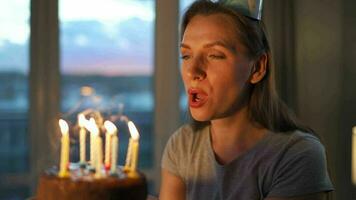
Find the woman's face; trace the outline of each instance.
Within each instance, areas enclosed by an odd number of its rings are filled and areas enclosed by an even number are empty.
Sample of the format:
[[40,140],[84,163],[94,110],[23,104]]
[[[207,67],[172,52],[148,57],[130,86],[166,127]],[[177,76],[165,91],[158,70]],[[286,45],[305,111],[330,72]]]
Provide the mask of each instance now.
[[192,18],[185,30],[181,44],[182,67],[181,72],[188,98],[191,113],[194,119],[200,121],[206,121],[228,117],[238,112],[244,104],[243,102],[252,64],[252,60],[248,58],[246,48],[237,40],[237,30],[232,18],[224,14],[214,14],[210,15],[197,15]]

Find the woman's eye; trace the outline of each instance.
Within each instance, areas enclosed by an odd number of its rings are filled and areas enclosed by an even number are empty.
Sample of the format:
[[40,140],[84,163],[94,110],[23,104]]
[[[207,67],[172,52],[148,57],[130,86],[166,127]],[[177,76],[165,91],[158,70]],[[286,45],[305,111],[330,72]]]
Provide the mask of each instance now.
[[190,58],[190,56],[188,55],[181,55],[181,59],[186,60]]
[[207,56],[210,58],[215,59],[225,59],[225,55],[215,54],[211,54]]

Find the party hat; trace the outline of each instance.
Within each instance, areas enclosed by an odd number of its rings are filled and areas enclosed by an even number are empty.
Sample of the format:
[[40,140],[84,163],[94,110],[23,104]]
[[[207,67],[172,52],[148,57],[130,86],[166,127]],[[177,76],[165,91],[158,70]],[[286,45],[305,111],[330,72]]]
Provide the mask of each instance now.
[[262,14],[263,0],[219,0],[218,2],[229,7],[231,7],[235,10],[239,12],[244,15],[257,20],[261,20]]

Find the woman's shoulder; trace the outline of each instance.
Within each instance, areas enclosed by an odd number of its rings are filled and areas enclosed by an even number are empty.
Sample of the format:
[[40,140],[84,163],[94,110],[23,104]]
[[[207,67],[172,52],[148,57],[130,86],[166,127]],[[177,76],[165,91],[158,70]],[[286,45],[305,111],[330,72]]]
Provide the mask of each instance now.
[[288,195],[293,196],[302,195],[306,193],[313,193],[323,191],[328,191],[333,190],[332,184],[328,176],[325,149],[319,138],[315,135],[297,130],[293,131],[280,133],[274,133],[270,142],[271,151],[273,154],[271,161],[269,164],[270,173],[272,178],[271,181],[274,186],[268,194],[272,196],[283,196]]
[[295,144],[291,148],[296,150],[294,151],[306,153],[308,154],[313,152],[314,156],[320,156],[320,154],[324,154],[325,152],[325,148],[320,139],[318,136],[312,133],[303,132],[298,130],[293,132],[292,137],[295,142]]
[[208,131],[209,131],[208,127],[204,127],[200,129],[196,130],[191,124],[185,124],[180,127],[172,134],[170,138],[170,142],[176,143],[180,143],[187,144],[193,142],[199,138],[205,135],[208,135]]
[[177,129],[170,137],[166,145],[162,158],[162,167],[174,174],[183,178],[184,179],[186,172],[185,170],[188,162],[194,152],[194,149],[198,146],[204,146],[207,138],[203,139],[203,141],[201,136],[206,135],[208,136],[208,132],[205,131],[210,129],[195,130],[192,125],[186,124]]
[[299,158],[304,157],[303,159],[307,159],[324,158],[325,156],[325,148],[321,141],[320,141],[319,137],[312,133],[303,132],[299,130],[293,131],[276,133],[270,132],[270,139],[268,143],[271,151],[276,152],[280,152],[275,155],[278,155],[279,159],[287,160],[292,159],[299,157]]
[[313,133],[304,132],[299,130],[293,130],[295,131],[281,132],[270,132],[271,137],[271,141],[270,142],[277,144],[286,145],[291,147],[296,145],[311,146],[323,146],[318,136]]
[[191,137],[191,135],[195,132],[192,125],[190,124],[185,124],[181,126],[173,133],[173,135],[171,136],[178,137]]

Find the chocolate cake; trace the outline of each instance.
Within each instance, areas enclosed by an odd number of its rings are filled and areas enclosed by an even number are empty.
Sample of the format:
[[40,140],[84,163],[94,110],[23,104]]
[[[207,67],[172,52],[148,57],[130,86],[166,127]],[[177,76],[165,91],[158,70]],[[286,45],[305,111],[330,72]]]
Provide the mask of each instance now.
[[109,175],[99,178],[95,178],[94,173],[89,170],[75,166],[70,168],[70,176],[67,178],[62,178],[58,177],[58,170],[54,169],[47,170],[40,178],[37,190],[36,200],[146,200],[147,196],[147,185],[145,177],[142,173],[137,173],[136,176],[129,176],[120,169],[119,169],[117,174],[113,175]]

